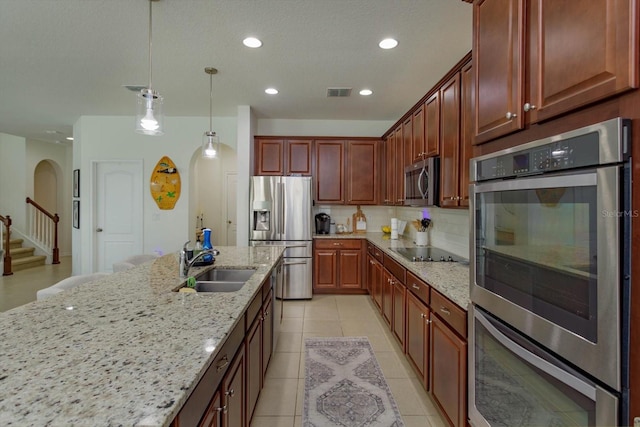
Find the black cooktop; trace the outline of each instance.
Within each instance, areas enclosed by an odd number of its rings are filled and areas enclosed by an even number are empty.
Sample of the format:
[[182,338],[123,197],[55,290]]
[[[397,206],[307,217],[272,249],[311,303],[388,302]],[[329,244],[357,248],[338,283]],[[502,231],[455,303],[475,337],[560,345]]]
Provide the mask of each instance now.
[[433,247],[415,247],[413,248],[391,248],[391,250],[399,254],[408,260],[414,262],[466,262],[466,260],[456,255],[441,249]]

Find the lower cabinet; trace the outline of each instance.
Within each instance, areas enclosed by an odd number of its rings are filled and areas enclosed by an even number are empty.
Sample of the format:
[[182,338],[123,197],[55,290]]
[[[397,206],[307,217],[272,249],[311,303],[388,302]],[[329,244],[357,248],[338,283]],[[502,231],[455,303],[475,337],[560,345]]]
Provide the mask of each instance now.
[[243,345],[236,355],[229,369],[222,382],[222,398],[223,408],[227,408],[223,412],[223,427],[245,427],[249,425],[246,418],[245,391],[245,379],[246,375],[245,366],[245,350]]
[[262,343],[263,325],[262,318],[260,315],[256,317],[248,331],[245,341],[247,366],[247,401],[248,417],[251,418],[257,402],[262,386],[262,367],[261,363],[262,353]]
[[406,301],[406,354],[407,358],[417,374],[421,382],[426,390],[428,388],[429,370],[428,358],[429,354],[429,326],[430,312],[429,308],[425,305],[411,292],[407,292]]
[[383,275],[382,271],[383,269],[382,264],[372,255],[368,255],[368,272],[367,276],[368,282],[368,286],[371,298],[380,311],[382,307],[382,287]]
[[313,288],[315,293],[366,293],[366,284],[363,278],[363,262],[364,256],[363,239],[315,239],[313,253]]
[[394,276],[392,275],[385,269],[383,273],[384,280],[382,282],[382,315],[384,320],[391,329],[393,314],[393,294],[394,284],[396,280]]
[[398,281],[395,281],[393,287],[393,293],[392,297],[393,305],[392,330],[394,336],[397,340],[401,348],[405,351],[405,321],[406,300],[405,302],[406,294],[406,288],[404,284]]
[[205,427],[222,427],[223,412],[227,409],[222,406],[221,391],[219,390],[215,392],[205,415],[200,424],[200,426]]

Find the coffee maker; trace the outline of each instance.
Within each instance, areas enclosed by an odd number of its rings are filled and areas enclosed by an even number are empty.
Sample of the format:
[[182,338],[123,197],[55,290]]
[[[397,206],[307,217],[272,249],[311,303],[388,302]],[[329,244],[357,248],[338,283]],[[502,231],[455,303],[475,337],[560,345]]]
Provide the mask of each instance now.
[[331,219],[329,215],[325,213],[320,213],[315,216],[316,234],[330,234],[330,225]]

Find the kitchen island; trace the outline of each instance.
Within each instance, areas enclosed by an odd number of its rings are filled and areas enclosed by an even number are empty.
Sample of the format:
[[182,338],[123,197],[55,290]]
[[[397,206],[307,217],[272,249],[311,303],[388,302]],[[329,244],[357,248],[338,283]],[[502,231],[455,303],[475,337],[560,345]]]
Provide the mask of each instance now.
[[[282,255],[283,247],[219,247],[221,254],[216,258],[215,268],[254,268],[256,272],[239,291],[227,293],[174,293],[186,280],[179,278],[177,253],[166,255],[154,261],[69,290],[42,301],[36,301],[0,314],[0,426],[44,425],[65,426],[111,425],[166,426],[170,424],[200,380],[224,343],[228,333],[244,318],[243,314]],[[193,268],[191,274],[195,275],[211,267]]]

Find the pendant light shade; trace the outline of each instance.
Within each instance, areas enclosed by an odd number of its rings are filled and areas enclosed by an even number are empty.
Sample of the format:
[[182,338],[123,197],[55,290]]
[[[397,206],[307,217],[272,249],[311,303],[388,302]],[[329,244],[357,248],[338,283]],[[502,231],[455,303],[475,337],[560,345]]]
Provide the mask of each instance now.
[[206,131],[203,136],[202,149],[202,157],[204,158],[211,159],[218,158],[219,155],[220,143],[219,139],[215,132],[212,129],[212,76],[218,72],[216,68],[210,67],[205,67],[205,73],[209,74],[210,82],[210,122],[209,131]]
[[163,105],[163,98],[159,93],[152,89],[152,3],[159,0],[149,0],[149,83],[148,87],[143,89],[138,93],[137,100],[136,125],[135,131],[147,135],[164,135],[162,103]]

